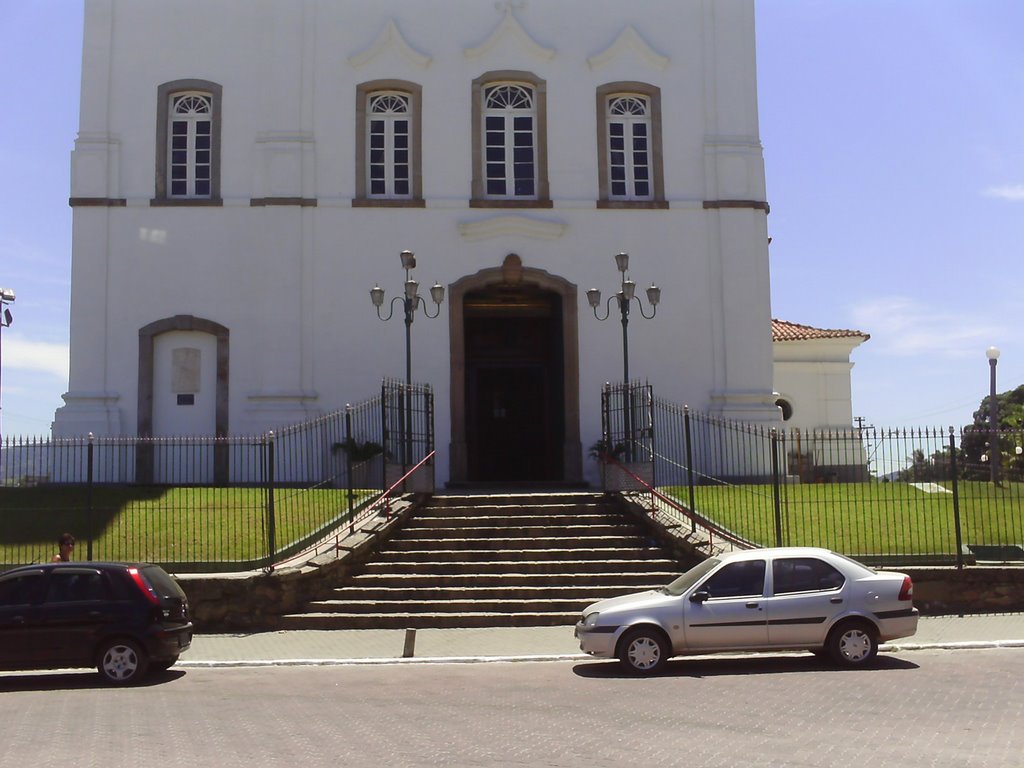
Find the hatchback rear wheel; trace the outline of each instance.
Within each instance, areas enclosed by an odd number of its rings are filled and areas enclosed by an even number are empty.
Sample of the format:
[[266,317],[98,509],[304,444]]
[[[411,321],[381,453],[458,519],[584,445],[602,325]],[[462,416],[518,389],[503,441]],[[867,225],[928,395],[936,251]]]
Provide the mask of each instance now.
[[148,666],[148,660],[146,654],[136,642],[125,639],[119,639],[105,642],[101,647],[98,656],[97,668],[104,680],[115,685],[126,685],[136,682],[146,674]]

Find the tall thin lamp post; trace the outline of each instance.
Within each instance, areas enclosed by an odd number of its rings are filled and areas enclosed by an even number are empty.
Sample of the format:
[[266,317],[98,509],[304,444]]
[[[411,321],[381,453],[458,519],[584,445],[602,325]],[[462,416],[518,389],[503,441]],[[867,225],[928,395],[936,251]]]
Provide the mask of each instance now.
[[1001,458],[998,441],[998,410],[996,386],[996,376],[997,364],[1000,354],[1000,350],[993,346],[986,349],[986,356],[989,362],[990,372],[990,388],[989,421],[990,430],[989,451],[990,478],[993,485],[999,486],[999,466]]
[[611,301],[616,300],[619,308],[622,330],[623,366],[623,384],[627,397],[624,424],[626,435],[627,460],[632,461],[633,444],[629,362],[629,347],[628,328],[631,304],[635,301],[643,318],[654,319],[661,296],[661,289],[653,284],[646,290],[647,298],[651,308],[651,315],[645,314],[643,301],[635,293],[636,283],[628,277],[629,255],[623,251],[615,256],[616,266],[621,276],[620,290],[606,301],[604,317],[599,314],[599,308],[602,302],[601,291],[596,288],[589,288],[586,293],[588,302],[598,320],[605,321],[611,316]]
[[409,250],[405,250],[400,253],[401,265],[405,272],[404,295],[394,297],[391,301],[388,315],[383,317],[381,309],[385,302],[385,290],[377,285],[370,289],[371,300],[380,319],[384,321],[390,320],[394,314],[396,302],[402,302],[405,326],[405,389],[404,406],[402,414],[403,420],[401,430],[404,436],[403,471],[411,464],[411,397],[412,373],[411,330],[417,308],[422,308],[423,314],[432,319],[440,315],[440,306],[444,298],[444,287],[436,282],[430,289],[431,298],[436,306],[435,315],[430,315],[426,301],[418,293],[419,284],[412,276],[412,271],[416,266],[415,254]]
[[[15,293],[13,289],[4,288],[0,288],[0,373],[2,373],[2,329],[8,327],[12,324],[13,318],[8,305],[14,303],[15,299]],[[0,422],[0,446],[2,446],[2,422]],[[2,386],[0,386],[0,397],[2,397]],[[0,405],[0,416],[2,416],[2,405]]]

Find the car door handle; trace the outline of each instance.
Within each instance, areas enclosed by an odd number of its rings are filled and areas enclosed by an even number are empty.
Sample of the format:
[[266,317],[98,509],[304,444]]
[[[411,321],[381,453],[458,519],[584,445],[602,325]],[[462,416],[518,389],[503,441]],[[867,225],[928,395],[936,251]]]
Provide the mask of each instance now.
[[840,597],[834,597],[830,599],[830,603],[833,604],[841,604],[844,600]]
[[758,609],[759,607],[759,603],[755,602],[749,602],[745,604],[748,609]]

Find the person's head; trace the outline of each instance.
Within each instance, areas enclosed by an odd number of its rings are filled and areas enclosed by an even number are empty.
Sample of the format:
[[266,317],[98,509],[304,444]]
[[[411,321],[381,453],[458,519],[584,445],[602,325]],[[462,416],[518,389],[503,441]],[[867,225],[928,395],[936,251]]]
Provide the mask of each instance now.
[[57,543],[61,554],[70,553],[75,544],[75,537],[69,533],[64,533],[59,538]]

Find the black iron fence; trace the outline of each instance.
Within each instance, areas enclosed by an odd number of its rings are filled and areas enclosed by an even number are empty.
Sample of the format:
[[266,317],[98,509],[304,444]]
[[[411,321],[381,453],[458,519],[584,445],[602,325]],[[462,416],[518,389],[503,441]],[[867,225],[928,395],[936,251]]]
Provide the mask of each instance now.
[[629,474],[604,465],[606,487],[622,488],[624,475],[636,474],[695,514],[746,540],[762,545],[821,545],[872,563],[953,563],[1024,560],[1024,432],[963,429],[897,429],[801,430],[734,422],[700,414],[653,396],[647,386],[617,386],[605,389],[605,433],[598,447],[631,469]]
[[[399,477],[433,451],[433,397],[429,388],[384,381],[379,395],[321,418],[254,437],[182,438],[87,437],[71,439],[5,438],[0,448],[0,567],[49,560],[56,550],[55,539],[66,530],[77,537],[77,559],[147,561],[161,563],[178,572],[269,568],[354,522],[364,507],[382,492],[389,477]],[[432,471],[416,473],[418,485],[432,486]]]

